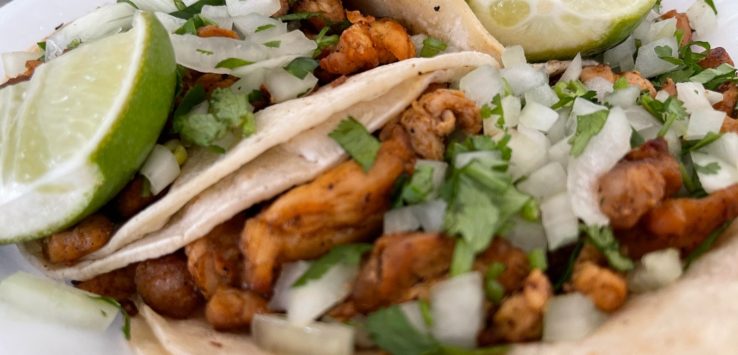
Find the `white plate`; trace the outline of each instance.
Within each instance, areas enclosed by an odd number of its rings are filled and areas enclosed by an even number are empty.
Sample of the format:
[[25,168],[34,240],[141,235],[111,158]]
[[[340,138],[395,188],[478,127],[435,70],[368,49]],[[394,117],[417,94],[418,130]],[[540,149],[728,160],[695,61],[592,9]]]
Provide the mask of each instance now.
[[[92,355],[103,354],[110,355],[130,353],[120,332],[120,319],[104,334],[79,331],[55,324],[46,324],[31,320],[12,323],[2,322],[3,314],[0,308],[0,354],[57,354]],[[114,0],[75,0],[59,1],[37,0],[15,0],[0,8],[0,53],[26,50],[51,33],[57,26],[80,16],[103,4],[115,2]],[[707,39],[715,46],[723,46],[736,58],[738,58],[738,39],[735,35],[738,31],[738,3],[734,0],[715,0],[720,12],[720,29]],[[37,272],[21,258],[14,246],[2,246],[0,250],[0,280],[18,270]],[[690,0],[663,0],[664,8],[684,10],[694,1]],[[4,76],[0,67],[0,79]]]

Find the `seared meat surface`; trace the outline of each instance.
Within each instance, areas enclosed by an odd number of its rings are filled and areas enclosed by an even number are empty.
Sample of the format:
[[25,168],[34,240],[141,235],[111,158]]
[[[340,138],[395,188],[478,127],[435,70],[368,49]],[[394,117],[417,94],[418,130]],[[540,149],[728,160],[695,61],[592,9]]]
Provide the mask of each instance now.
[[144,301],[148,305],[158,313],[174,318],[186,318],[201,304],[201,297],[187,269],[187,261],[179,252],[155,259],[146,260],[137,265],[135,275],[135,283],[137,291]]
[[243,263],[243,257],[238,247],[240,232],[243,227],[244,218],[238,216],[218,226],[205,236],[191,243],[184,248],[187,256],[187,266],[192,279],[206,299],[210,299],[219,287],[236,287],[240,285],[240,276]]
[[47,260],[54,264],[63,263],[71,263],[101,248],[108,242],[112,235],[114,230],[114,226],[112,222],[104,216],[99,214],[88,216],[77,225],[69,230],[57,233],[45,239],[43,245],[43,252]]
[[255,314],[268,312],[267,301],[257,294],[251,291],[234,288],[219,288],[212,296],[206,305],[205,314],[207,320],[216,330],[233,330],[247,328],[250,324]]

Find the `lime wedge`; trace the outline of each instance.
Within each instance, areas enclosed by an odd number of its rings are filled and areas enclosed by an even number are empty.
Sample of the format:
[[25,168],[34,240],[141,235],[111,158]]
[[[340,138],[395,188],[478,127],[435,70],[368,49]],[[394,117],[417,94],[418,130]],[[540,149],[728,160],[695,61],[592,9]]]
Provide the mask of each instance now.
[[37,68],[31,81],[4,88],[0,92],[0,244],[21,241],[45,236],[71,225],[103,205],[121,189],[143,162],[156,141],[166,121],[173,95],[176,68],[173,51],[167,32],[152,13],[140,13],[135,16],[132,30],[82,45],[70,52]]
[[581,52],[584,56],[595,54],[608,49],[626,38],[655,4],[657,0],[468,0],[469,5],[489,32],[505,45],[522,45],[529,60],[536,61],[571,58]]

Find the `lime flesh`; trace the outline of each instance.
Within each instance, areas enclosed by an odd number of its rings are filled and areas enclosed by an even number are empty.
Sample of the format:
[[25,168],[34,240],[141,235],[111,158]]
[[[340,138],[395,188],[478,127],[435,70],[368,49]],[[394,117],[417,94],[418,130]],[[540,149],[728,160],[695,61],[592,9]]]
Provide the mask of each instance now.
[[565,59],[574,57],[578,53],[587,56],[601,52],[624,40],[640,22],[655,4],[656,0],[468,0],[469,5],[489,32],[505,45],[521,45],[525,50],[527,58],[532,61],[542,61],[550,59]]
[[176,68],[173,50],[166,31],[152,13],[140,13],[135,16],[133,29],[89,44],[84,44],[64,55],[39,67],[30,81],[0,89],[0,243],[10,243],[46,236],[73,224],[96,210],[119,192],[143,162],[156,141],[166,121],[173,95]]

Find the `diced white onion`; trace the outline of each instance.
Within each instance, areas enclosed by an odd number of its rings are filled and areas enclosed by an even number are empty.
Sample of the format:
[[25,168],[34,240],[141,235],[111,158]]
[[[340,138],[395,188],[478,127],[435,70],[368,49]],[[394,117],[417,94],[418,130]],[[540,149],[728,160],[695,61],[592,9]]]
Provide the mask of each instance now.
[[303,32],[298,30],[289,32],[270,38],[268,39],[271,41],[279,41],[280,45],[274,48],[268,47],[269,57],[272,58],[294,55],[306,57],[311,57],[313,52],[317,47],[316,42],[307,38]]
[[510,67],[518,65],[523,65],[527,63],[523,47],[519,45],[509,46],[504,49],[501,57],[502,63],[504,67]]
[[354,353],[354,328],[338,323],[328,323],[316,322],[306,326],[297,326],[289,322],[281,316],[261,314],[256,314],[252,322],[251,331],[253,337],[258,346],[267,351],[279,354],[290,355],[349,355]]
[[667,38],[671,38],[675,36],[676,29],[677,29],[676,25],[677,23],[676,18],[671,18],[667,19],[661,20],[652,24],[649,30],[648,37],[642,43],[647,43],[655,41],[660,39]]
[[526,252],[529,252],[535,249],[547,250],[547,241],[544,228],[540,222],[531,222],[519,217],[515,217],[511,222],[512,227],[505,234],[506,239],[510,241],[510,243]]
[[473,70],[460,79],[459,84],[459,89],[464,92],[467,97],[477,103],[480,107],[485,104],[491,103],[495,96],[503,92],[504,86],[499,70],[491,65],[484,65]]
[[591,90],[596,91],[598,101],[602,102],[606,96],[614,91],[613,84],[609,81],[601,77],[597,76],[583,83]]
[[692,152],[691,155],[692,161],[699,166],[706,167],[717,163],[718,169],[715,173],[705,173],[699,170],[697,171],[697,175],[703,188],[708,194],[730,186],[738,182],[738,172],[734,166],[724,160],[708,154],[700,152]]
[[548,83],[548,76],[543,68],[538,69],[528,64],[523,64],[504,68],[500,70],[500,73],[504,79],[506,79],[514,94],[518,96],[522,96],[527,91],[535,87]]
[[252,70],[248,75],[242,76],[237,82],[233,84],[231,88],[234,92],[239,93],[244,93],[248,94],[255,90],[259,91],[269,70],[267,69]]
[[416,34],[411,36],[410,38],[413,43],[416,50],[416,57],[420,57],[421,52],[423,47],[423,43],[428,37],[427,35],[420,33],[421,34]]
[[703,148],[700,151],[725,161],[734,166],[738,166],[738,155],[735,154],[738,152],[738,134],[731,132],[725,132],[719,139]]
[[[288,32],[287,25],[280,20],[254,13],[245,16],[241,16],[233,18],[235,28],[245,37],[252,41],[259,43],[265,42],[272,38]],[[264,26],[268,26],[269,28],[264,29]]]
[[666,91],[664,90],[660,90],[657,92],[657,96],[656,94],[655,99],[661,102],[665,102],[671,95]]
[[562,139],[551,147],[548,152],[548,159],[552,161],[557,162],[563,166],[568,166],[568,162],[570,157],[571,146],[568,142],[568,139]]
[[403,208],[398,208],[385,212],[383,219],[383,234],[392,234],[415,231],[420,228],[420,223],[415,216],[413,207],[401,207]]
[[690,22],[690,24],[694,29],[698,37],[703,38],[708,35],[716,29],[718,24],[717,16],[707,3],[703,0],[697,0],[686,12]]
[[406,302],[399,305],[400,309],[413,327],[422,334],[426,334],[430,332],[430,330],[424,319],[421,311],[420,306],[418,301],[409,301],[411,302]]
[[22,272],[18,272],[0,282],[0,301],[26,313],[35,315],[46,321],[52,321],[71,326],[85,328],[97,331],[104,332],[115,319],[119,310],[113,305],[100,299],[95,295],[66,285],[62,283]]
[[576,98],[572,107],[571,117],[575,118],[578,116],[588,115],[603,110],[607,110],[607,107],[593,103],[588,100],[580,98]]
[[[176,6],[174,1],[170,0],[131,0],[131,2],[135,4],[137,8],[143,11],[150,11],[168,13],[174,12],[178,10]],[[183,2],[186,6],[190,6],[198,0],[183,0]]]
[[454,166],[459,168],[463,167],[467,165],[473,161],[477,161],[484,165],[490,166],[494,166],[498,162],[502,162],[502,157],[499,151],[475,151],[474,152],[470,152],[458,154],[455,158],[454,162]]
[[657,126],[660,128],[661,124],[647,111],[643,107],[639,106],[633,106],[626,109],[625,112],[627,118],[632,128],[639,132],[645,129]]
[[127,3],[122,2],[101,7],[90,13],[70,23],[54,33],[46,40],[46,49],[45,60],[49,61],[62,54],[73,41],[80,41],[84,43],[108,36],[131,28],[132,19],[136,9]]
[[[679,156],[681,153],[681,134],[677,134],[673,125],[663,137],[667,142],[670,153],[675,156]],[[646,141],[657,138],[658,134],[662,127],[662,124],[657,122],[656,124],[648,128],[637,131]]]
[[559,101],[558,97],[554,91],[548,84],[544,84],[533,88],[527,91],[524,96],[526,103],[532,102],[536,102],[545,106],[550,107]]
[[281,271],[276,283],[275,283],[273,295],[268,305],[269,309],[273,311],[283,311],[287,310],[289,303],[289,299],[294,282],[302,275],[305,273],[310,266],[310,263],[306,261],[296,261],[298,262],[287,263],[282,265]]
[[562,75],[559,81],[566,82],[576,80],[578,80],[583,70],[582,65],[582,61],[581,54],[579,53],[575,57],[570,63],[566,70]]
[[635,39],[631,36],[625,40],[621,43],[614,47],[604,53],[604,62],[609,65],[613,67],[619,67],[621,71],[631,70],[633,68],[622,68],[622,63],[628,60],[632,63],[636,50]]
[[304,79],[300,79],[285,70],[281,68],[276,68],[271,73],[267,74],[264,85],[271,96],[272,102],[277,103],[295,98],[308,92],[313,89],[318,82],[318,80],[312,73],[308,73]]
[[578,239],[579,231],[578,220],[573,211],[569,195],[565,192],[548,198],[542,202],[540,206],[543,226],[545,231],[549,249],[554,250],[572,243]]
[[423,231],[430,233],[434,233],[441,232],[443,228],[445,214],[447,207],[446,201],[438,199],[440,200],[433,200],[420,204],[412,206],[413,212]]
[[527,175],[531,172],[544,165],[546,161],[547,153],[550,143],[544,134],[536,130],[525,127],[518,127],[517,131],[510,131],[511,138],[508,145],[512,152],[509,171],[513,178],[516,179]]
[[566,137],[569,133],[567,130],[567,123],[569,119],[570,113],[569,109],[559,110],[559,117],[552,127],[551,127],[547,133],[547,136],[552,143],[557,143]]
[[637,293],[655,290],[668,285],[672,283],[681,277],[683,269],[678,250],[673,248],[656,251],[644,255],[638,265],[629,276],[628,281],[630,290]]
[[723,101],[724,100],[724,96],[722,93],[710,90],[706,90],[705,92],[706,96],[707,97],[710,104],[713,105]]
[[[266,60],[268,56],[267,48],[259,44],[248,41],[243,41],[235,39],[219,37],[211,37],[205,38],[188,34],[183,35],[171,35],[170,37],[175,53],[177,63],[184,66],[201,72],[214,73],[230,73],[232,70],[225,68],[216,68],[217,64],[226,59],[232,58],[236,58],[252,62],[257,62]],[[255,64],[251,64],[246,67],[250,67]]]
[[579,293],[572,293],[564,295],[557,296],[549,300],[546,311],[544,315],[543,336],[543,341],[573,341],[581,339],[590,334],[606,321],[607,315],[598,310],[589,298]]
[[[26,71],[26,67],[25,65],[27,61],[36,59],[40,56],[38,53],[28,52],[9,52],[9,53],[0,53],[0,65],[2,65],[2,72],[8,78],[14,78]],[[2,81],[2,77],[0,77],[0,82]]]
[[202,7],[200,14],[207,19],[215,21],[219,27],[231,30],[230,29],[233,27],[233,20],[230,15],[226,6],[218,6],[206,5]]
[[183,26],[186,22],[186,20],[173,16],[163,12],[155,12],[154,14],[162,25],[166,29],[168,33],[173,33]]
[[180,175],[180,167],[173,153],[168,149],[162,145],[155,145],[141,169],[140,174],[146,177],[150,184],[152,194],[156,195],[172,183]]
[[692,113],[699,110],[707,109],[711,109],[712,106],[707,98],[705,90],[701,83],[691,82],[684,82],[682,83],[677,83],[676,86],[679,100],[682,101],[687,112]]
[[688,140],[696,140],[704,138],[709,133],[716,133],[720,132],[724,120],[726,116],[724,112],[715,110],[710,108],[711,109],[702,109],[694,111],[690,116],[686,134],[684,138]]
[[521,125],[544,132],[547,132],[554,124],[559,119],[559,113],[546,106],[533,101],[526,104],[520,115],[519,121]]
[[516,96],[507,96],[501,99],[501,103],[503,108],[504,120],[505,118],[504,126],[509,128],[514,127],[518,125],[521,112],[521,108],[522,104],[520,98]]
[[281,9],[280,0],[226,0],[226,5],[229,13],[232,17],[243,16],[250,14],[255,13],[265,16],[271,16]]
[[470,348],[475,347],[477,334],[483,325],[484,313],[484,294],[481,274],[477,272],[470,272],[441,282],[433,286],[430,291],[431,314],[433,318],[432,331],[433,336],[441,342],[446,344]]
[[653,10],[635,29],[632,34],[634,40],[638,40],[642,43],[648,43],[648,37],[650,33],[650,29],[654,22],[656,18],[660,17],[657,13],[655,16]]
[[358,273],[358,265],[351,265],[344,263],[340,263],[333,266],[323,275],[319,279],[310,281],[306,284],[301,286],[292,288],[288,296],[287,317],[290,323],[299,326],[306,326],[344,299],[350,294],[352,283]]
[[606,97],[604,101],[614,106],[619,106],[627,109],[631,107],[637,106],[637,100],[640,95],[640,89],[634,86],[630,86],[623,89],[616,90]]
[[640,47],[638,51],[638,55],[636,60],[635,67],[642,75],[643,77],[650,78],[676,69],[678,66],[662,59],[656,53],[655,48],[660,47],[667,47],[671,49],[671,56],[676,58],[678,46],[674,37],[669,38],[665,38],[652,42],[646,44]]
[[605,124],[599,133],[592,138],[582,154],[569,160],[568,171],[567,189],[570,194],[572,207],[576,215],[588,225],[602,226],[608,224],[609,220],[601,211],[599,207],[599,195],[597,191],[597,184],[599,177],[609,171],[630,149],[630,139],[632,130],[624,112],[620,107],[611,109]]
[[560,163],[553,161],[530,174],[527,179],[517,185],[518,189],[522,192],[526,193],[540,200],[541,199],[566,191],[566,171]]

